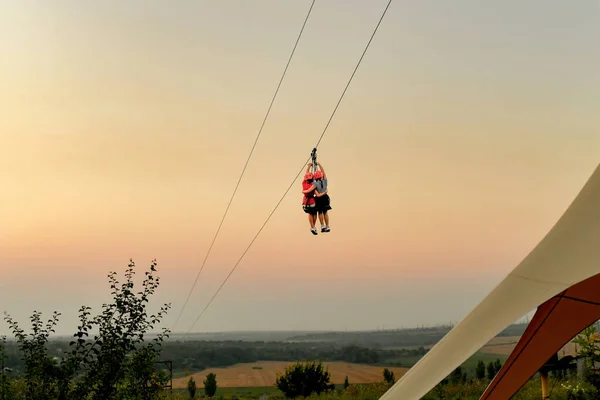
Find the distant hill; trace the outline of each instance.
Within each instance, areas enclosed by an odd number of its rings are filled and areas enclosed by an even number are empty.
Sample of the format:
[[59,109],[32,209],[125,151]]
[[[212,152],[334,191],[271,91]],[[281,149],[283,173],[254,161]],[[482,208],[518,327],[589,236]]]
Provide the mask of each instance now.
[[[340,345],[352,344],[374,348],[388,348],[420,346],[430,346],[436,343],[454,327],[447,325],[432,327],[361,331],[312,331],[308,330],[288,331],[238,331],[187,333],[171,333],[168,341],[211,341],[220,342],[233,341],[256,342],[295,342],[302,343],[313,342],[328,343]],[[510,337],[521,336],[527,327],[527,323],[512,324],[501,332],[498,337]],[[71,340],[72,336],[53,336],[51,340],[58,341]],[[156,334],[148,334],[147,338],[153,338]]]
[[285,342],[296,336],[316,334],[327,333],[324,331],[228,331],[224,332],[214,332],[192,333],[187,334],[181,333],[170,333],[170,340],[189,341],[241,341],[254,342],[258,341],[265,342]]
[[[439,326],[433,327],[371,331],[309,333],[290,336],[286,341],[295,342],[329,342],[338,345],[344,345],[353,344],[366,347],[383,349],[388,348],[405,348],[425,346],[431,346],[435,344],[445,336],[454,326]],[[497,337],[509,337],[522,336],[528,324],[513,324],[501,332]]]
[[[446,326],[368,331],[241,331],[206,333],[199,333],[181,334],[177,333],[171,334],[170,340],[185,341],[233,341],[256,342],[287,342],[306,343],[310,342],[327,343],[338,345],[346,345],[351,344],[373,348],[407,348],[433,345],[451,330],[453,326]],[[497,336],[502,337],[521,336],[527,327],[526,323],[510,325]]]

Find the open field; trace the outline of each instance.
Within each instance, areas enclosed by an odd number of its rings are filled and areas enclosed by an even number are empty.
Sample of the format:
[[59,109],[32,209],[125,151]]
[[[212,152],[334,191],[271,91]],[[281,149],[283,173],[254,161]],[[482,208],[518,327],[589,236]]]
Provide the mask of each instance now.
[[[513,351],[517,344],[520,338],[521,337],[517,336],[512,337],[497,337],[493,339],[484,346],[479,350],[483,353],[499,355],[504,355],[508,356]],[[577,351],[574,343],[570,342],[563,347],[559,352],[559,357],[562,357],[566,355],[575,355]]]
[[519,336],[512,336],[510,337],[497,337],[490,340],[487,344],[482,347],[481,352],[489,354],[505,355],[509,356],[513,349],[514,349],[520,338]]
[[[480,352],[490,354],[506,355],[508,356],[512,351],[518,342],[521,336],[507,336],[501,337],[499,336],[494,338],[481,348]],[[435,345],[433,344],[423,347],[430,349]]]
[[[208,373],[215,373],[219,387],[258,387],[273,386],[277,377],[277,373],[283,373],[286,367],[294,363],[293,362],[281,361],[261,361],[253,363],[245,363],[223,368],[210,368],[192,375],[199,386],[200,386]],[[383,371],[385,367],[356,364],[344,362],[323,362],[331,374],[331,382],[337,384],[342,384],[347,375],[350,383],[364,383],[379,382],[383,380]],[[189,374],[187,377],[173,378],[173,388],[185,388],[189,379]],[[394,372],[397,379],[409,369],[396,367],[387,367]]]
[[[481,351],[484,352],[494,354],[508,354],[511,352],[506,353],[503,351],[499,353],[492,350],[497,347],[512,346],[513,349],[518,342],[521,336],[497,336],[489,341],[487,344],[482,347]],[[423,346],[428,349],[430,349],[436,344],[430,344],[432,345]]]

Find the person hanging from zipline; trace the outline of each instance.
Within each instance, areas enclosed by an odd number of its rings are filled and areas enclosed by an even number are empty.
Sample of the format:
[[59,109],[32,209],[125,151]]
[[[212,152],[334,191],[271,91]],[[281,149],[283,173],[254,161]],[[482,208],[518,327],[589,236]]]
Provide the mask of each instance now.
[[321,164],[317,162],[319,169],[315,171],[313,184],[315,187],[315,200],[316,208],[321,227],[321,232],[330,232],[329,219],[328,211],[332,209],[330,205],[330,198],[328,194],[327,177],[325,172]]
[[329,219],[328,211],[332,209],[330,205],[330,198],[328,194],[328,184],[326,174],[321,164],[317,161],[316,148],[314,148],[311,153],[312,162],[308,164],[302,184],[303,194],[303,209],[308,215],[311,232],[317,236],[316,224],[317,216],[321,224],[321,232],[330,232]]
[[312,232],[314,236],[318,234],[315,226],[317,219],[317,215],[315,195],[315,191],[316,187],[313,183],[314,179],[313,175],[310,171],[313,165],[312,163],[309,163],[305,174],[302,183],[302,192],[304,195],[302,203],[303,209],[308,215],[308,218],[311,229],[311,234]]

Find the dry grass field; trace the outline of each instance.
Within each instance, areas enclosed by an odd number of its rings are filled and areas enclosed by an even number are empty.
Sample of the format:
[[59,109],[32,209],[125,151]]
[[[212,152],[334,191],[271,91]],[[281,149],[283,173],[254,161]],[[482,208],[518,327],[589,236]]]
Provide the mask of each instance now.
[[512,337],[497,337],[489,341],[480,351],[490,354],[509,355],[515,347],[521,337],[516,336]]
[[[481,351],[489,354],[508,355],[511,353],[516,346],[520,338],[521,337],[515,336],[513,337],[498,337],[493,339],[484,346]],[[573,343],[567,343],[559,352],[559,357],[562,357],[566,355],[576,355],[576,345]]]
[[[504,354],[508,355],[514,348],[518,342],[520,338],[519,336],[511,336],[507,337],[498,337],[494,338],[487,343],[484,347],[482,347],[481,351],[490,354]],[[428,345],[430,346],[425,346],[425,348],[431,348],[435,345]]]
[[[286,366],[293,364],[293,362],[280,361],[260,361],[255,363],[238,364],[230,367],[220,368],[210,368],[198,373],[192,374],[196,383],[200,388],[207,374],[211,373],[215,373],[219,387],[255,387],[274,386],[277,373],[283,373]],[[324,366],[326,366],[331,374],[331,382],[337,384],[342,384],[347,375],[350,383],[364,383],[379,382],[383,380],[383,371],[384,367],[355,364],[343,362],[323,362]],[[173,388],[186,388],[190,376],[179,378],[173,378]],[[397,379],[409,369],[396,367],[387,367],[394,372]]]

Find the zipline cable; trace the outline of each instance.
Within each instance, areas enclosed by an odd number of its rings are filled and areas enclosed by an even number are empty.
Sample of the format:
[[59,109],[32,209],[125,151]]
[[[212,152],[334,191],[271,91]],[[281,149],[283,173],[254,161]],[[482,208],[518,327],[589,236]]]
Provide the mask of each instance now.
[[278,93],[299,42],[316,0],[313,0],[307,14],[291,53],[288,59],[287,63],[268,108],[248,157],[236,185],[214,237],[213,238],[199,271],[175,322],[173,328],[177,325],[196,285],[210,253],[223,224],[241,181],[257,143]]
[[[188,334],[195,325],[208,308],[235,270],[273,215],[286,196],[306,167],[306,165],[312,160],[312,153],[300,170],[296,175],[276,205],[258,231],[252,240],[227,276],[205,307],[198,316],[192,325],[187,332]],[[392,0],[389,0],[387,5],[382,14],[364,50],[353,72],[332,113],[323,131],[320,136],[318,141],[314,148],[318,148],[336,112],[366,53],[381,23],[387,12]]]

